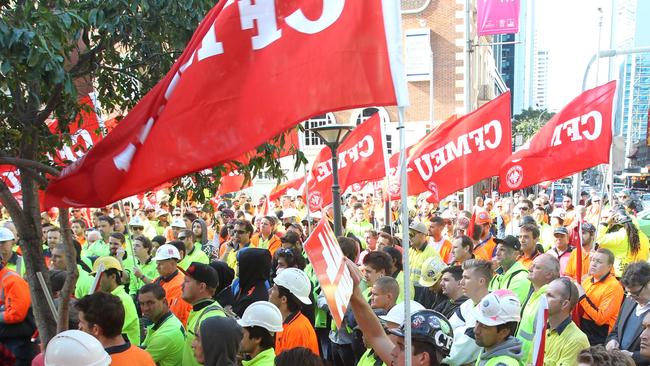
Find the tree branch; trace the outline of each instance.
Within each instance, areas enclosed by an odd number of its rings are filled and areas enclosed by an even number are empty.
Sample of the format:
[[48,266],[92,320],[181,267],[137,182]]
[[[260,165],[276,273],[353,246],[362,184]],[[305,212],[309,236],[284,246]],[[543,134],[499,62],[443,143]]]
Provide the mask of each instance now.
[[22,220],[23,216],[23,209],[21,208],[19,203],[13,195],[4,180],[0,179],[0,200],[7,209],[13,222],[17,229],[21,227],[26,229],[27,227],[26,223]]
[[11,157],[4,157],[0,156],[0,164],[4,164],[13,165],[19,168],[26,168],[42,172],[51,174],[57,177],[61,172],[55,168],[36,161],[26,159]]

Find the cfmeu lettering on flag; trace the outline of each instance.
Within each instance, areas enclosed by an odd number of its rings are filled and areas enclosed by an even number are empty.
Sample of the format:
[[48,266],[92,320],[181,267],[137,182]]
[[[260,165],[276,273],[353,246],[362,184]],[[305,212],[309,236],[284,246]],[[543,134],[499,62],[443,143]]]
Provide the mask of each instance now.
[[[341,169],[346,167],[349,163],[351,164],[356,162],[361,158],[370,158],[374,153],[374,149],[375,143],[373,137],[370,135],[366,135],[352,147],[342,152],[338,153],[338,168]],[[331,160],[318,163],[317,170],[318,174],[316,177],[317,181],[320,182],[332,175],[332,164]]]
[[[603,119],[601,113],[597,111],[591,111],[581,116],[573,118],[558,125],[554,129],[554,130],[551,142],[551,146],[558,146],[562,144],[562,136],[565,135],[569,138],[571,142],[580,141],[584,138],[590,141],[595,141],[600,137],[602,130],[602,121]],[[589,126],[589,121],[593,121],[593,126]]]
[[310,237],[307,240],[304,247],[320,283],[321,288],[324,293],[332,316],[336,323],[337,327],[340,327],[350,299],[353,289],[353,282],[348,269],[344,261],[344,257],[339,245],[330,225],[328,220],[321,220]]
[[[460,136],[455,141],[451,141],[431,152],[413,160],[418,172],[424,181],[428,181],[434,174],[451,162],[456,159],[470,154],[474,151],[481,152],[487,149],[496,149],[500,146],[503,135],[501,123],[497,120],[493,120],[483,126]],[[472,146],[470,148],[470,141]]]
[[[246,0],[228,0],[221,11],[237,3],[242,30],[256,29],[257,34],[251,37],[252,49],[257,50],[263,49],[282,37],[282,29],[278,29],[275,0]],[[345,4],[345,0],[323,0],[322,12],[319,18],[314,20],[307,18],[301,9],[297,9],[284,19],[287,26],[296,31],[305,34],[316,34],[326,29],[337,21],[342,14]],[[200,46],[194,50],[188,60],[179,67],[165,90],[164,99],[169,101],[181,77],[194,62],[199,62],[225,53],[224,44],[217,37],[217,25],[219,18],[218,16],[200,42]],[[125,172],[129,170],[133,158],[139,144],[143,144],[149,134],[157,116],[151,116],[139,135],[138,141],[130,144],[119,154],[113,160],[116,168]],[[164,108],[164,104],[158,112],[159,116]]]

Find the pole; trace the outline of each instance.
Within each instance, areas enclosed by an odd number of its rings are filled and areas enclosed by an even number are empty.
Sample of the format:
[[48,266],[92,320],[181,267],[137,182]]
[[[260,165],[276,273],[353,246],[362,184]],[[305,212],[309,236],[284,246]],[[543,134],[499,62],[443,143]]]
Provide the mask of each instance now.
[[[305,186],[305,195],[307,203],[306,206],[307,212],[306,216],[307,224],[307,233],[311,233],[311,224],[310,209],[308,201],[309,197],[309,190],[308,177],[309,171],[305,164],[304,169],[304,174],[305,178],[304,182]],[[268,199],[267,197],[267,201],[268,203]]]
[[629,157],[631,152],[632,140],[633,118],[633,113],[632,113],[634,105],[633,103],[635,83],[636,71],[636,57],[632,55],[632,59],[630,68],[629,91],[628,107],[627,120],[627,134],[626,138],[625,159],[625,163],[624,167],[628,169],[631,165],[631,161]]
[[[408,204],[407,200],[408,192],[408,184],[406,166],[407,162],[405,148],[404,107],[398,107],[400,151],[400,185],[402,236],[403,250],[403,265],[404,287],[404,299],[405,339],[405,350],[412,350],[411,333],[411,325],[410,316],[411,312],[409,299],[411,298],[410,289],[409,239]],[[405,366],[411,366],[411,352],[405,352]]]
[[340,188],[338,178],[338,155],[337,151],[338,147],[338,143],[334,143],[329,146],[331,151],[332,157],[332,174],[333,178],[332,191],[333,211],[334,217],[334,232],[337,237],[342,236],[342,226],[341,209]]
[[[470,0],[465,0],[465,16],[464,20],[465,24],[465,42],[464,65],[464,105],[465,113],[469,113],[472,111],[471,94],[471,65],[470,67],[472,47],[470,31],[471,33],[470,22],[471,17],[470,14]],[[473,212],[472,208],[473,206],[473,187],[471,186],[464,189],[464,209]]]

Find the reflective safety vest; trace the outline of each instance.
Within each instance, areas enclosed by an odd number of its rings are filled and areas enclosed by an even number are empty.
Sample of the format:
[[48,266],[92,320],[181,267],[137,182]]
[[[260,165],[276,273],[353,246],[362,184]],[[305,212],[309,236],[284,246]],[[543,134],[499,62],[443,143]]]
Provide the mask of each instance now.
[[476,366],[502,366],[500,365],[507,366],[522,366],[523,364],[518,360],[514,358],[509,356],[503,355],[504,356],[499,356],[491,358],[485,363],[483,364],[480,363],[481,359],[477,359]]
[[541,287],[538,291],[534,291],[529,297],[522,310],[521,320],[515,335],[522,343],[522,360],[527,366],[532,358],[532,351],[533,339],[536,329],[535,329],[540,298],[545,295],[548,285],[546,285]]

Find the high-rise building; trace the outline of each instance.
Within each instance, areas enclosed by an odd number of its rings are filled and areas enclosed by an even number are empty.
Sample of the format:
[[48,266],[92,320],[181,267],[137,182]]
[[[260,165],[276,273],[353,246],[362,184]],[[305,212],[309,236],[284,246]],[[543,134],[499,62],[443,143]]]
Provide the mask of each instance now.
[[534,69],[533,91],[534,105],[536,109],[547,109],[548,85],[548,70],[549,52],[546,50],[536,50]]

